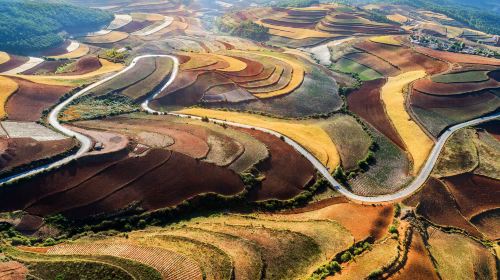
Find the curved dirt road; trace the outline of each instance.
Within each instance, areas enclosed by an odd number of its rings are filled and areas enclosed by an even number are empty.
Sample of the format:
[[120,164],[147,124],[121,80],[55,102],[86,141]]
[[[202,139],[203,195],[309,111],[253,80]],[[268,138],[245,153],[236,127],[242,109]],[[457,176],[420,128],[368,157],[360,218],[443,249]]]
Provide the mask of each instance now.
[[[433,149],[418,176],[406,187],[392,194],[372,197],[361,196],[354,194],[335,180],[325,166],[320,162],[310,153],[299,144],[291,139],[277,132],[268,129],[237,123],[214,119],[210,119],[210,121],[237,127],[259,130],[281,138],[295,149],[311,162],[316,169],[330,182],[333,187],[348,198],[359,202],[370,203],[390,202],[402,199],[410,195],[416,191],[425,183],[431,172],[447,139],[456,131],[462,128],[478,124],[495,119],[500,117],[500,112],[492,115],[478,118],[461,124],[458,124],[446,130],[434,145]],[[51,164],[46,165],[0,180],[0,185],[37,174],[45,171],[54,168],[64,165],[72,160],[80,157],[91,149],[92,142],[88,137],[73,131],[61,125],[57,118],[60,112],[72,101],[81,96],[90,90],[118,76],[134,67],[140,59],[148,57],[167,57],[173,60],[174,64],[170,78],[163,86],[148,97],[141,105],[142,109],[151,114],[169,115],[186,118],[200,119],[202,117],[183,114],[157,111],[149,107],[149,102],[156,97],[164,90],[173,83],[177,76],[179,67],[179,61],[175,56],[167,55],[144,55],[135,58],[130,65],[121,71],[86,88],[80,91],[55,107],[50,113],[48,119],[49,123],[56,129],[62,133],[71,137],[75,137],[81,144],[79,151],[74,155],[65,158]]]

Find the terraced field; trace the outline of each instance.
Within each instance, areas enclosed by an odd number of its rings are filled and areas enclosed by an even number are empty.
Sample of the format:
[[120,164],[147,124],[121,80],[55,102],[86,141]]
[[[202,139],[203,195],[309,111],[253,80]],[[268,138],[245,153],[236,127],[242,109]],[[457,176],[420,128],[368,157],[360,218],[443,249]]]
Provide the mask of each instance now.
[[15,93],[18,89],[18,84],[14,81],[8,78],[1,76],[0,77],[0,83],[1,87],[0,94],[0,118],[2,119],[6,118],[5,105],[10,96]]

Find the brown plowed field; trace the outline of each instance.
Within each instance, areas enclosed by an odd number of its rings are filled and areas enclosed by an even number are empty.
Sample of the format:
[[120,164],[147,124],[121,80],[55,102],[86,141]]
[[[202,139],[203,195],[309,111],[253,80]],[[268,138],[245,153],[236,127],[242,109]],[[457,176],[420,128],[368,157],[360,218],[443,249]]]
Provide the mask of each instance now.
[[6,111],[10,120],[23,121],[37,121],[42,115],[43,110],[47,109],[58,102],[61,96],[67,93],[71,90],[71,87],[59,86],[44,85],[17,78],[13,78],[19,86],[18,91],[10,97],[6,104]]
[[411,105],[416,106],[427,109],[436,108],[466,108],[470,106],[482,104],[486,103],[497,98],[495,94],[494,94],[489,91],[484,91],[454,96],[439,96],[423,93],[415,89],[413,89],[411,96]]
[[85,56],[81,58],[75,63],[75,67],[74,70],[68,73],[64,73],[64,75],[80,75],[92,72],[97,70],[102,67],[102,65],[98,57],[92,56]]
[[59,67],[64,65],[68,63],[67,61],[61,60],[57,60],[55,61],[45,61],[38,65],[28,70],[21,73],[21,74],[25,75],[46,74],[51,74],[56,72]]
[[456,95],[480,91],[486,89],[490,89],[500,87],[500,82],[491,79],[485,82],[457,83],[435,83],[428,79],[422,79],[414,82],[414,89],[415,89],[421,92],[436,95]]
[[433,264],[427,252],[425,245],[421,236],[418,232],[414,232],[413,235],[412,240],[408,254],[408,258],[404,267],[404,268],[388,279],[393,280],[406,280],[410,279],[415,280],[436,280],[440,279],[437,275],[434,268]]
[[463,54],[435,50],[418,46],[416,45],[415,50],[423,54],[439,59],[447,61],[453,63],[478,64],[500,66],[500,59],[490,58],[475,55]]
[[387,77],[388,76],[393,76],[398,75],[400,71],[395,67],[387,62],[377,57],[367,53],[363,52],[358,52],[354,53],[348,54],[344,57],[353,60],[378,72],[382,74]]
[[8,261],[6,262],[0,262],[0,279],[5,280],[17,280],[26,279],[28,273],[28,269],[22,264],[18,262],[14,261]]
[[471,222],[484,234],[491,240],[500,240],[500,231],[498,230],[500,227],[500,208],[496,208],[491,210],[484,212],[472,217]]
[[133,20],[133,21],[118,29],[116,29],[116,31],[127,32],[125,33],[130,33],[141,30],[150,25],[154,23],[154,21],[139,21]]
[[459,175],[445,178],[444,180],[455,199],[462,214],[469,219],[473,216],[479,213],[498,207],[500,204],[500,182],[497,180],[482,176],[467,173]]
[[69,139],[39,142],[31,138],[15,138],[11,139],[8,139],[8,147],[0,156],[0,173],[10,170],[15,167],[30,163],[30,162],[51,157],[64,152],[72,148],[76,145],[76,140],[69,138]]
[[66,40],[60,45],[54,48],[51,48],[41,53],[42,56],[56,56],[68,53],[67,48],[71,43],[71,41],[70,40]]
[[265,65],[263,71],[259,74],[253,77],[239,77],[237,80],[233,79],[233,80],[239,82],[240,86],[244,86],[248,83],[260,81],[268,79],[275,72],[277,68],[275,64],[270,65],[269,63],[269,65]]
[[174,206],[185,200],[204,193],[216,193],[228,196],[237,194],[244,190],[244,186],[239,176],[231,170],[197,160],[179,153],[173,152],[170,159],[165,163],[159,167],[149,172],[137,180],[125,186],[101,200],[95,202],[83,207],[74,209],[66,212],[71,216],[80,217],[85,217],[89,215],[113,211],[125,207],[133,202],[140,201],[140,206],[146,210],[153,210],[166,207]]
[[259,201],[271,199],[290,199],[297,195],[312,181],[315,176],[315,170],[311,163],[301,156],[297,151],[277,137],[271,135],[257,130],[246,130],[240,129],[263,143],[268,147],[271,156],[262,163],[257,165],[257,168],[266,176],[260,188],[256,190],[252,190],[249,197],[254,201]]
[[355,47],[366,52],[374,55],[396,66],[403,71],[411,71],[424,69],[429,74],[435,74],[443,72],[448,69],[448,64],[431,58],[406,47],[395,46],[377,43],[367,40],[355,45]]
[[107,196],[127,185],[129,183],[139,179],[150,171],[156,168],[168,160],[170,156],[170,152],[165,150],[156,150],[152,149],[144,156],[127,158],[105,169],[88,180],[68,190],[56,193],[39,200],[25,209],[28,213],[43,217],[44,216],[59,213],[88,204]]
[[0,73],[3,72],[5,72],[13,69],[26,63],[29,59],[28,57],[25,57],[13,55],[8,55],[10,56],[10,60],[2,64],[0,64]]
[[447,189],[445,185],[440,181],[431,177],[426,183],[419,193],[415,194],[410,199],[418,203],[417,213],[437,224],[445,226],[450,226],[463,229],[475,236],[482,236],[462,215],[458,209],[451,193]]
[[377,80],[369,81],[364,83],[361,88],[356,91],[349,94],[347,98],[349,109],[364,119],[368,122],[402,149],[405,150],[405,146],[399,135],[394,128],[385,111],[385,109],[380,98],[380,89],[386,83],[385,79],[379,79]]

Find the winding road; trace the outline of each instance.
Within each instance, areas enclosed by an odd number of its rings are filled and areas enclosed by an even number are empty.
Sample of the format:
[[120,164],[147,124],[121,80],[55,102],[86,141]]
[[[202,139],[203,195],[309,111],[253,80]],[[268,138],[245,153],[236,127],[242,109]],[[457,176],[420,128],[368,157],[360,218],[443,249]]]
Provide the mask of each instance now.
[[[335,189],[348,198],[352,200],[364,203],[376,203],[396,201],[404,198],[412,194],[420,188],[425,182],[431,173],[438,159],[440,153],[449,137],[457,130],[492,120],[500,117],[500,112],[492,115],[482,117],[450,127],[441,135],[435,144],[426,162],[415,179],[406,187],[392,194],[370,197],[356,195],[347,189],[334,179],[326,167],[309,152],[296,142],[289,138],[275,131],[267,129],[244,124],[215,119],[210,119],[210,121],[217,123],[236,127],[259,130],[281,138],[295,149],[311,162],[316,169],[328,180]],[[69,103],[96,87],[126,72],[135,66],[137,62],[141,59],[149,57],[167,57],[173,60],[173,69],[169,79],[162,87],[150,95],[141,105],[142,109],[150,114],[169,115],[185,118],[202,119],[198,116],[166,112],[157,111],[149,107],[149,102],[155,98],[164,90],[173,83],[178,74],[179,66],[179,61],[175,56],[167,55],[142,55],[134,59],[128,67],[113,75],[91,85],[75,94],[55,107],[49,114],[48,121],[55,129],[68,136],[76,138],[81,144],[80,148],[77,153],[56,162],[49,164],[24,172],[0,180],[0,185],[11,182],[37,174],[63,165],[82,156],[92,148],[92,141],[86,136],[71,130],[61,125],[58,120],[58,115]]]

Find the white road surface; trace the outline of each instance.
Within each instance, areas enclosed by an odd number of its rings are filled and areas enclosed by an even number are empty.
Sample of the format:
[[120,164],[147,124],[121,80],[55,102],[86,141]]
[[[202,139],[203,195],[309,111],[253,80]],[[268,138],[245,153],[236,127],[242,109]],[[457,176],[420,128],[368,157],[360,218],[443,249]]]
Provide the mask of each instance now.
[[[262,131],[281,138],[309,160],[313,165],[332,185],[337,190],[348,198],[359,202],[368,203],[376,203],[396,201],[409,196],[419,189],[425,182],[431,173],[442,149],[448,138],[457,130],[492,120],[500,117],[500,112],[492,115],[479,118],[453,126],[448,129],[440,136],[422,169],[419,174],[408,186],[393,194],[371,197],[357,195],[351,192],[334,179],[326,167],[310,153],[299,144],[291,139],[277,132],[267,129],[244,124],[237,123],[214,119],[209,120],[218,123],[223,123],[232,126]],[[54,163],[47,165],[0,180],[0,185],[5,183],[10,182],[42,172],[65,164],[76,158],[80,157],[91,149],[92,141],[87,137],[79,133],[73,131],[61,125],[57,118],[60,112],[72,101],[86,93],[92,89],[118,76],[134,67],[140,59],[148,57],[167,57],[173,60],[174,63],[172,73],[169,79],[161,88],[150,95],[141,105],[144,111],[152,114],[167,115],[171,115],[185,118],[200,119],[202,117],[168,112],[163,112],[157,111],[149,107],[149,102],[156,97],[164,90],[173,83],[178,74],[179,66],[179,62],[176,57],[169,55],[145,55],[135,58],[129,66],[118,73],[93,84],[75,94],[65,101],[56,106],[50,113],[48,119],[49,123],[57,130],[64,134],[77,139],[81,144],[79,151],[74,155],[68,157]]]

